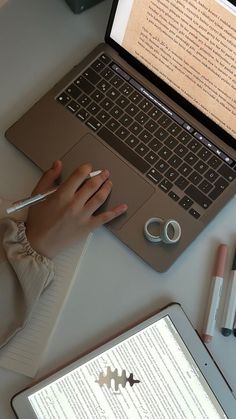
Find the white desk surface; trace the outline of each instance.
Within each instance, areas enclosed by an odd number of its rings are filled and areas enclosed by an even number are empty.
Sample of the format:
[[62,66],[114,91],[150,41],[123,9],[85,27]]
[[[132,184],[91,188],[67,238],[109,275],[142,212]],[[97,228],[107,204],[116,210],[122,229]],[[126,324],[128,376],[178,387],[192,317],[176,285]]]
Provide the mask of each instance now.
[[[63,364],[106,337],[138,318],[169,302],[174,301],[180,302],[196,329],[201,332],[210,283],[210,278],[217,245],[222,241],[230,245],[226,276],[229,273],[235,241],[236,226],[235,221],[235,199],[233,199],[177,261],[167,273],[159,274],[147,265],[103,227],[96,231],[82,264],[78,280],[62,313],[55,332],[51,340],[39,375]],[[40,175],[39,170],[26,158],[5,140],[4,135],[5,130],[52,85],[103,39],[112,0],[106,0],[80,15],[74,15],[63,0],[8,0],[0,11],[0,196],[10,197],[22,197],[29,193]],[[214,339],[208,348],[236,395],[236,379],[235,362],[236,338],[232,336],[228,338],[221,336],[219,318]],[[28,378],[0,368],[0,418],[9,419],[14,418],[9,401],[11,396],[32,381]],[[222,312],[224,298],[222,298],[219,311]]]

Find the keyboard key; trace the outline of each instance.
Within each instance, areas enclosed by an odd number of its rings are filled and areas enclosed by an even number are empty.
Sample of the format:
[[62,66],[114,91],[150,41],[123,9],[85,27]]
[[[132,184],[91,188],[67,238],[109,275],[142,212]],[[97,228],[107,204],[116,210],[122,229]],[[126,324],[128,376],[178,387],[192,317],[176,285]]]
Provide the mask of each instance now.
[[183,176],[179,176],[175,182],[174,182],[176,186],[177,186],[182,190],[184,190],[189,184],[189,183]]
[[157,123],[153,120],[151,119],[143,126],[152,133],[154,133],[158,127]]
[[103,93],[97,89],[92,93],[91,97],[94,101],[98,103],[102,101],[100,100],[103,100],[105,97]]
[[201,148],[201,143],[198,141],[194,139],[192,139],[188,144],[188,148],[192,151],[196,152],[197,151]]
[[79,77],[75,82],[78,87],[84,92],[88,95],[92,93],[95,89],[94,87],[88,80],[81,76],[79,76]]
[[160,141],[159,141],[154,138],[154,139],[149,142],[148,144],[151,149],[156,152],[157,152],[161,149],[162,145]]
[[120,129],[119,127],[117,131],[116,129],[116,134],[120,139],[124,140],[128,137],[129,133],[129,131],[125,128],[121,126]]
[[102,108],[108,111],[112,109],[111,108],[113,107],[113,102],[109,99],[105,98],[100,104]]
[[186,177],[189,176],[192,171],[192,169],[188,164],[184,163],[178,168],[178,169],[181,174]]
[[100,77],[91,67],[89,68],[87,68],[82,75],[90,82],[93,84],[97,84],[101,79],[101,75]]
[[157,120],[159,120],[160,116],[164,114],[157,108],[156,107],[152,107],[148,113],[148,114],[152,119],[156,121]]
[[115,118],[120,118],[124,112],[123,111],[121,108],[115,105],[110,112],[111,115]]
[[236,176],[236,172],[234,171],[229,167],[225,164],[221,164],[223,165],[218,169],[220,170],[218,170],[221,175],[228,181],[230,182],[234,180]]
[[180,144],[174,149],[174,150],[176,154],[180,157],[181,157],[185,156],[188,152],[188,150],[184,145]]
[[181,158],[179,157],[175,154],[173,154],[168,161],[170,165],[174,168],[178,168],[182,162]]
[[100,122],[104,124],[105,123],[109,120],[110,116],[106,111],[102,110],[97,114],[96,118],[100,121]]
[[175,123],[172,123],[167,129],[168,132],[172,135],[177,136],[177,133],[178,135],[181,131],[181,127]]
[[160,190],[161,188],[164,192],[168,192],[171,189],[173,185],[169,180],[165,179],[163,179],[159,184]]
[[147,112],[153,107],[152,103],[145,99],[144,99],[140,102],[139,106],[142,110]]
[[105,67],[105,63],[101,61],[98,58],[91,66],[92,68],[98,72],[103,71],[101,70]]
[[215,183],[215,186],[220,188],[221,190],[222,188],[222,191],[226,189],[229,184],[224,178],[220,177],[220,179],[219,177]]
[[118,90],[113,87],[111,87],[106,93],[108,98],[112,99],[114,101],[118,98],[120,94]]
[[159,183],[163,177],[155,168],[152,168],[147,174],[146,176],[155,184]]
[[128,83],[124,83],[119,90],[120,90],[120,91],[123,95],[128,96],[132,93],[134,92],[134,90]]
[[70,96],[63,92],[64,93],[62,93],[57,97],[57,101],[61,103],[63,105],[65,105],[69,103],[71,99],[71,97]]
[[81,91],[76,85],[72,83],[66,90],[66,93],[70,95],[73,99],[77,99],[81,93]]
[[162,141],[166,139],[168,135],[168,132],[166,131],[164,130],[166,129],[160,128],[155,132],[155,138],[156,136],[159,140],[163,140]]
[[203,208],[206,209],[209,207],[212,202],[212,201],[201,192],[193,185],[189,185],[185,191],[185,193],[199,205]]
[[89,116],[89,114],[86,110],[82,108],[83,109],[81,109],[76,113],[76,117],[82,121],[84,121],[82,122],[86,121]]
[[145,160],[147,160],[151,165],[152,163],[152,165],[156,163],[158,159],[158,156],[153,151],[149,151],[149,153],[145,156]]
[[172,122],[172,118],[171,120],[167,115],[164,114],[159,118],[158,123],[159,124],[163,127],[165,128],[169,127]]
[[119,153],[142,173],[146,173],[150,168],[150,165],[136,153],[126,145],[122,142],[110,131],[105,127],[102,127],[99,132],[99,134],[103,140],[115,150]]
[[212,157],[212,154],[207,148],[203,147],[198,151],[197,155],[204,161],[207,161],[210,157],[211,155]]
[[147,114],[143,113],[145,112],[140,111],[135,117],[135,118],[140,124],[144,124],[148,121],[148,117]]
[[169,168],[165,174],[165,175],[170,181],[174,181],[178,176],[178,172],[172,168]]
[[219,174],[218,173],[211,169],[209,169],[205,174],[206,179],[210,181],[210,182],[214,182],[219,176]]
[[164,142],[165,145],[171,149],[175,148],[178,143],[177,139],[175,138],[171,135],[169,136],[168,136]]
[[179,202],[179,206],[180,205],[185,209],[187,210],[188,209],[192,206],[193,202],[188,196],[184,196]]
[[194,171],[190,174],[189,179],[192,183],[196,185],[201,182],[202,178],[202,177],[198,172]]
[[92,102],[87,108],[87,109],[92,115],[96,115],[101,109],[99,105],[96,102]]
[[141,134],[142,129],[143,129],[141,125],[137,122],[133,122],[130,126],[129,129],[133,134],[138,135],[140,132]]
[[117,88],[121,87],[124,83],[124,80],[120,77],[116,75],[110,79],[110,83]]
[[198,219],[200,216],[200,214],[193,208],[192,207],[189,211],[190,214],[196,219]]
[[139,137],[143,142],[147,144],[148,142],[149,144],[149,140],[150,142],[152,138],[153,140],[153,137],[150,132],[144,129],[139,135]]
[[190,152],[184,157],[184,161],[189,164],[191,165],[195,164],[198,160],[198,157],[194,154],[191,152]]
[[77,101],[80,105],[84,107],[88,106],[91,101],[90,97],[84,94],[82,94],[77,100]]
[[110,57],[103,53],[99,58],[101,62],[102,61],[104,64],[108,65],[111,61]]
[[169,149],[165,146],[163,146],[159,152],[158,151],[159,156],[166,160],[170,159],[169,158],[172,154],[171,150]]
[[126,127],[130,126],[130,125],[133,121],[133,120],[129,115],[125,113],[125,114],[121,116],[120,121],[122,125]]
[[111,118],[106,124],[107,127],[112,131],[113,131],[117,130],[120,126],[119,122],[113,118]]
[[220,165],[222,162],[218,157],[214,156],[212,156],[208,162],[208,163],[213,169],[217,169]]
[[90,127],[93,131],[97,131],[101,126],[101,124],[98,120],[93,117],[91,117],[86,121],[86,125]]
[[101,76],[107,80],[108,80],[112,79],[110,78],[113,77],[114,73],[109,67],[105,67],[100,73]]
[[131,103],[130,102],[125,96],[121,95],[116,101],[117,105],[119,105],[122,109],[126,108],[127,105]]
[[182,131],[177,137],[180,141],[183,144],[187,144],[190,140],[193,137],[190,134],[185,131]]
[[133,135],[130,135],[125,142],[132,148],[133,148],[139,144],[139,141],[137,137]]
[[203,180],[198,187],[202,192],[208,194],[211,189],[212,189],[213,185],[214,184],[212,184],[206,180]]
[[104,93],[108,91],[111,87],[110,83],[107,81],[102,79],[97,85],[97,88]]
[[139,110],[137,106],[132,103],[130,103],[126,108],[126,112],[131,116],[135,116],[138,112]]
[[202,161],[201,160],[199,161],[195,164],[194,169],[200,173],[200,174],[204,174],[204,173],[208,168],[209,166]]
[[169,167],[169,166],[164,160],[160,159],[155,166],[156,169],[162,173],[164,173]]
[[149,148],[145,145],[141,143],[135,148],[135,150],[141,157],[142,155],[142,157],[146,155],[149,150]]
[[103,54],[101,55],[100,55],[99,59],[101,59],[99,60],[103,62],[103,63],[108,65],[111,61],[110,57],[107,56],[109,55]]
[[143,98],[143,96],[139,93],[135,91],[129,96],[130,101],[136,104],[138,104]]
[[171,191],[170,191],[168,195],[175,201],[177,202],[180,198],[175,192]]
[[79,104],[78,104],[74,101],[73,100],[65,107],[72,113],[76,113],[79,109],[80,108]]

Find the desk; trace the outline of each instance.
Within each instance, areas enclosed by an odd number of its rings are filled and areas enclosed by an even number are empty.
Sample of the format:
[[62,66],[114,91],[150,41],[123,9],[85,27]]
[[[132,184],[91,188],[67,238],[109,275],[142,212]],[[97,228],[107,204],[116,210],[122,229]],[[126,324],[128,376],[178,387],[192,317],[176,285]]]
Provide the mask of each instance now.
[[[232,200],[217,217],[165,274],[159,274],[147,265],[103,227],[96,231],[82,264],[78,279],[64,309],[45,355],[39,375],[59,366],[76,356],[89,347],[140,317],[171,301],[178,301],[183,307],[196,329],[201,332],[210,283],[211,272],[217,246],[220,241],[224,241],[230,245],[230,253],[227,265],[227,274],[230,269],[235,238],[235,200]],[[0,10],[0,90],[1,94],[0,111],[0,195],[10,198],[22,197],[28,194],[40,176],[39,170],[26,158],[5,140],[4,131],[30,106],[103,38],[112,0],[106,0],[80,15],[74,15],[63,0],[42,0],[38,1],[26,0],[9,0]],[[208,347],[236,395],[236,380],[235,361],[236,337],[224,338],[217,329],[214,337]],[[30,379],[6,370],[0,369],[0,417],[6,419],[14,418],[9,402],[11,396],[31,381]],[[222,298],[219,312],[223,309]]]

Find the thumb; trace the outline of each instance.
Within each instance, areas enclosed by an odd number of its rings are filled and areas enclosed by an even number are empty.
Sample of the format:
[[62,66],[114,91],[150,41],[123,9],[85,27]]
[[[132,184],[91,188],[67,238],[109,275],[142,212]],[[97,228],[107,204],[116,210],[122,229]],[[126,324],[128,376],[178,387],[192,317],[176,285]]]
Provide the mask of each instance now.
[[62,169],[62,162],[59,160],[55,160],[51,168],[43,174],[33,191],[32,194],[36,194],[45,192],[51,188],[55,186],[55,182],[59,177],[61,173]]

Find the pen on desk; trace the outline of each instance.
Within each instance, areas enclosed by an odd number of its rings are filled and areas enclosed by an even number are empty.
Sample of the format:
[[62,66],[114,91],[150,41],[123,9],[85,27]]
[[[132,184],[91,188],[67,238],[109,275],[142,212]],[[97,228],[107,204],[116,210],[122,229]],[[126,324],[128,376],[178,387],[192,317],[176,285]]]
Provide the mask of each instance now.
[[[57,187],[54,188],[44,193],[35,195],[15,202],[12,205],[12,206],[6,209],[7,214],[11,214],[12,213],[20,210],[24,208],[40,202],[44,200],[50,195],[54,193],[57,189]],[[87,179],[91,178],[98,175],[103,171],[100,170],[96,170],[98,171],[91,172],[87,177]]]
[[216,257],[212,280],[211,281],[211,287],[209,295],[204,328],[202,338],[205,343],[209,343],[213,338],[216,320],[216,317],[219,305],[223,282],[224,270],[227,253],[227,245],[221,243],[218,247]]
[[227,336],[231,335],[233,327],[236,307],[236,250],[235,252],[232,266],[231,279],[229,285],[228,293],[227,295],[224,312],[223,317],[224,320],[223,325],[221,330],[222,334],[222,335]]

